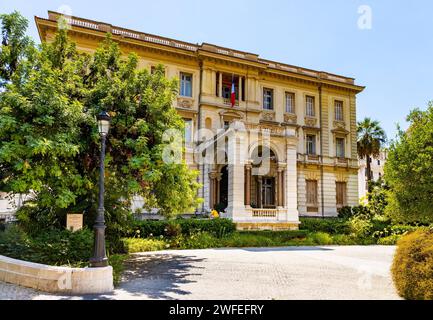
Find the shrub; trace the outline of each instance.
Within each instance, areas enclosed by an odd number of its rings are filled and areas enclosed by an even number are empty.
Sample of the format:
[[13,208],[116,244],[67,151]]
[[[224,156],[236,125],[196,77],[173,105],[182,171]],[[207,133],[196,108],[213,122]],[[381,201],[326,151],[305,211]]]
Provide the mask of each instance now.
[[310,233],[309,237],[313,242],[314,243],[320,245],[329,245],[333,243],[333,239],[330,234],[323,232],[318,232],[314,233]]
[[394,235],[387,236],[382,238],[379,238],[377,242],[378,245],[395,245],[401,237],[401,235],[394,234]]
[[79,267],[86,266],[90,257],[92,256],[93,244],[93,233],[88,228],[74,233],[67,230],[49,230],[32,237],[29,236],[18,226],[13,225],[8,227],[5,231],[0,233],[0,254],[13,258],[39,263],[50,265],[66,265]]
[[349,230],[346,219],[332,218],[301,218],[300,221],[301,221],[300,230],[305,230],[311,232],[325,232],[331,234],[348,234],[350,230]]
[[373,227],[373,223],[369,220],[362,216],[353,216],[348,222],[349,229],[352,235],[357,236],[355,237],[363,238],[369,236],[372,232]]
[[344,219],[348,219],[357,216],[361,215],[366,216],[371,216],[372,214],[368,207],[361,205],[357,205],[359,206],[354,206],[352,207],[348,206],[342,207],[342,208],[338,210],[338,218]]
[[224,247],[268,247],[281,245],[283,244],[276,244],[276,242],[269,237],[264,234],[263,235],[255,234],[248,232],[238,232],[227,238],[223,239]]
[[415,300],[429,300],[433,299],[433,230],[421,229],[408,234],[398,241],[398,248],[393,260],[392,271],[393,279],[399,294],[406,299]]
[[[182,235],[194,234],[200,232],[208,232],[217,237],[221,237],[233,233],[236,229],[235,224],[231,220],[218,218],[219,219],[178,219],[174,221],[180,226]],[[134,223],[133,233],[125,235],[128,237],[135,236],[135,231],[140,230],[140,236],[144,237],[166,235],[165,231],[171,222],[166,220],[160,221],[154,221],[146,220],[144,221],[138,221]]]
[[166,244],[164,240],[160,239],[152,239],[130,238],[125,238],[121,240],[123,240],[127,253],[135,253],[142,252],[155,251],[162,250],[166,248]]
[[338,218],[347,219],[353,216],[353,214],[352,207],[348,206],[341,207],[343,208],[338,209]]
[[355,238],[349,235],[342,234],[332,235],[333,243],[333,244],[340,245],[357,245],[358,243]]
[[222,246],[221,241],[213,235],[207,232],[199,232],[186,235],[181,235],[175,242],[170,245],[182,249],[199,249],[216,248]]
[[167,237],[174,237],[178,236],[182,234],[182,228],[180,224],[174,221],[169,221],[166,226],[164,230]]
[[395,225],[390,228],[391,229],[391,233],[397,235],[403,235],[410,232],[417,230],[420,227],[408,225]]
[[113,270],[113,282],[116,287],[119,284],[121,279],[121,275],[124,269],[124,261],[126,260],[127,256],[128,255],[120,254],[115,254],[113,255],[109,255],[108,258],[109,265],[112,266]]

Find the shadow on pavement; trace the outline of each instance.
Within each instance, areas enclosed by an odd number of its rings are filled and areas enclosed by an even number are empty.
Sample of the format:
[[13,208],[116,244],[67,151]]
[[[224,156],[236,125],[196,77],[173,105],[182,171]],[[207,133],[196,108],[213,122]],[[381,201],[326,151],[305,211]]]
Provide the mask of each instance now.
[[185,256],[173,254],[156,254],[136,255],[131,255],[129,259],[125,262],[125,269],[122,275],[121,283],[116,289],[115,295],[95,295],[81,296],[86,300],[110,300],[114,298],[119,298],[118,294],[125,295],[125,299],[132,299],[141,297],[151,299],[160,299],[169,300],[174,298],[170,294],[180,295],[180,296],[189,294],[190,292],[180,289],[180,285],[188,283],[195,282],[187,279],[188,276],[201,275],[193,272],[203,268],[193,265],[205,260],[191,256]]
[[288,247],[265,247],[257,248],[253,247],[237,248],[219,248],[214,250],[242,250],[252,252],[275,252],[296,251],[334,251],[334,248],[330,247],[305,246],[300,246],[298,247],[292,246]]

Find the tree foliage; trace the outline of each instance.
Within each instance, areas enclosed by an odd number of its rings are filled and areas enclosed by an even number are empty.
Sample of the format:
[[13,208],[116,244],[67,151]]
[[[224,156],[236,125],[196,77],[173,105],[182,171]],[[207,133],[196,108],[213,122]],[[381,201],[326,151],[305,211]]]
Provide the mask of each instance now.
[[433,223],[433,208],[432,204],[433,194],[433,109],[433,102],[430,102],[426,111],[422,111],[417,109],[413,110],[407,118],[410,125],[407,131],[399,130],[397,139],[391,144],[387,161],[385,165],[385,176],[390,189],[388,198],[389,204],[387,208],[387,212],[393,219],[404,222],[410,222]]
[[[18,215],[23,223],[58,227],[63,226],[66,212],[86,212],[85,221],[92,225],[96,204],[100,142],[96,124],[96,115],[104,109],[113,117],[107,142],[106,171],[106,208],[109,227],[119,228],[129,216],[132,196],[137,195],[144,197],[147,209],[157,207],[163,215],[170,216],[192,210],[199,204],[196,194],[199,186],[196,180],[197,172],[190,170],[185,163],[173,164],[163,162],[163,151],[171,141],[164,141],[164,132],[170,129],[183,130],[183,121],[172,106],[178,87],[177,80],[165,79],[162,65],[154,74],[138,69],[138,57],[133,53],[124,58],[118,46],[109,35],[93,55],[79,53],[67,37],[66,31],[60,31],[51,44],[43,44],[38,50],[21,32],[17,32],[20,46],[32,48],[22,51],[14,68],[9,62],[1,60],[0,70],[9,70],[2,79],[8,80],[0,97],[0,189],[14,193],[31,193],[32,197],[20,211]],[[24,26],[22,17],[14,15],[2,16],[2,21],[8,25],[10,20],[16,24],[6,30],[20,30]]]
[[[380,126],[379,122],[366,117],[365,119],[358,123],[357,128],[357,133],[358,137],[357,142],[357,152],[360,159],[366,159],[367,175],[367,179],[368,183],[372,181],[371,170],[371,158],[379,156],[381,148],[386,141],[386,135],[384,131]],[[370,186],[369,189],[370,192]]]

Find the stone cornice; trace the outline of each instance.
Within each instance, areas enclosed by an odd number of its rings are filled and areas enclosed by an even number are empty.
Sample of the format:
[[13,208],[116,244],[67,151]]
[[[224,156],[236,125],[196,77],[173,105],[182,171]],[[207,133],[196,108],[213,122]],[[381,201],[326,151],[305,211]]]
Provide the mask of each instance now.
[[[280,76],[289,77],[297,80],[310,82],[352,91],[358,93],[364,90],[364,87],[355,85],[353,78],[341,76],[325,72],[308,69],[263,59],[256,54],[226,48],[206,43],[199,45],[154,35],[148,34],[114,26],[110,24],[77,17],[67,17],[71,32],[82,34],[100,39],[108,33],[113,33],[113,39],[121,43],[147,48],[168,52],[173,54],[192,57],[198,60],[208,59],[219,60],[237,65],[243,68],[255,69],[261,72],[265,72],[272,76]],[[35,20],[41,40],[46,41],[46,33],[49,28],[53,31],[57,30],[57,21],[62,14],[48,10],[49,19],[35,17]]]

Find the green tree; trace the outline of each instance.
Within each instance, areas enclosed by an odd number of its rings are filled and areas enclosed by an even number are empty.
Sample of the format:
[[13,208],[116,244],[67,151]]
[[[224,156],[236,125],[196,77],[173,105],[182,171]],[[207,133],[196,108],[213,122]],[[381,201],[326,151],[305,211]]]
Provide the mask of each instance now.
[[21,70],[25,70],[26,76],[7,83],[4,90],[0,95],[0,166],[1,180],[0,189],[10,192],[32,194],[31,200],[17,213],[21,223],[31,228],[64,227],[67,212],[85,212],[85,220],[89,226],[93,224],[96,206],[100,140],[96,124],[96,115],[104,109],[113,117],[107,144],[106,169],[106,215],[109,232],[116,232],[123,228],[131,216],[130,211],[132,197],[138,195],[144,197],[147,209],[157,207],[167,218],[193,209],[201,202],[196,196],[199,185],[196,180],[198,172],[190,170],[184,162],[176,164],[163,162],[163,155],[170,142],[164,140],[164,132],[171,129],[183,132],[183,121],[172,106],[178,87],[177,80],[166,79],[160,65],[159,71],[152,75],[146,70],[138,70],[138,58],[134,53],[123,59],[118,45],[108,36],[93,56],[76,52],[75,44],[69,42],[65,31],[60,31],[52,43],[42,45],[40,50],[33,50],[32,59],[19,60],[11,79]]
[[387,193],[389,188],[385,180],[381,178],[377,181],[370,181],[370,191],[367,195],[368,200],[368,204],[367,206],[370,211],[372,215],[376,215],[383,216],[386,208],[388,204],[387,199]]
[[395,220],[402,222],[410,222],[433,223],[433,208],[432,204],[433,192],[433,107],[433,102],[430,102],[426,111],[422,111],[418,109],[413,110],[406,119],[410,124],[408,130],[404,131],[399,129],[397,139],[391,143],[388,157],[385,167],[385,174],[386,180],[390,188],[388,195],[388,199],[389,203],[386,210],[387,214]]
[[14,75],[18,68],[22,60],[29,56],[30,53],[34,48],[32,40],[27,36],[25,34],[28,24],[27,20],[16,11],[11,14],[1,14],[0,17],[1,42],[0,53],[0,88],[4,86],[8,82],[12,80],[12,75]]
[[369,118],[365,118],[360,122],[358,122],[357,129],[357,150],[359,158],[366,159],[367,179],[368,191],[370,191],[370,183],[372,179],[371,170],[371,165],[372,157],[376,157],[379,156],[381,148],[386,141],[386,136],[384,130],[380,126],[379,122],[374,120],[374,121]]

